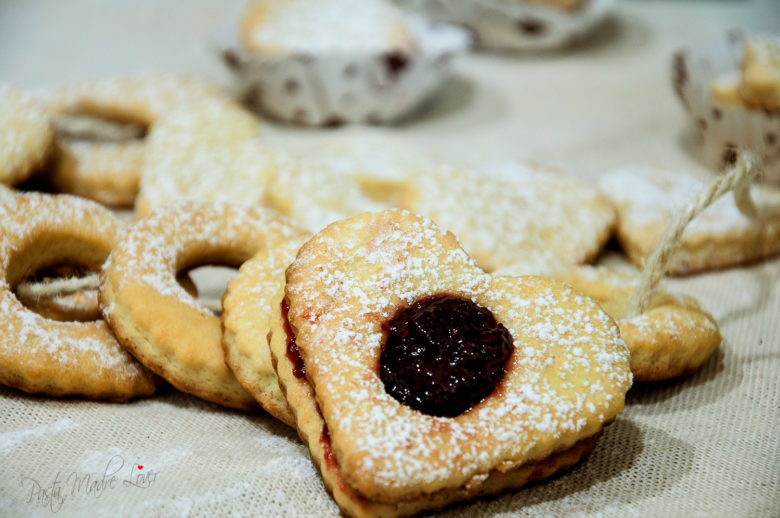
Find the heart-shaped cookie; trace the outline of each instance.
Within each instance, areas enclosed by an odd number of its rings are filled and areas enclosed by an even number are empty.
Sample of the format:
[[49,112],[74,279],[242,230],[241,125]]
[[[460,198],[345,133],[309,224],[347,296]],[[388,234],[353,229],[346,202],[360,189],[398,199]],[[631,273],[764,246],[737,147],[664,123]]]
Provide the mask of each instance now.
[[[576,462],[606,423],[611,422],[622,408],[631,380],[627,350],[612,319],[592,300],[560,282],[533,277],[507,277],[487,274],[461,249],[455,237],[424,218],[402,211],[363,214],[328,226],[303,245],[287,273],[281,316],[272,326],[271,346],[278,374],[300,432],[344,513],[355,515],[400,515],[518,486]],[[438,350],[407,343],[406,338],[418,335],[467,337],[456,344],[445,344]],[[462,406],[462,378],[480,395]],[[482,364],[485,354],[496,352],[496,343],[509,348]],[[457,375],[443,368],[437,356],[456,366]],[[414,365],[413,373],[393,369],[396,364]],[[469,370],[472,365],[485,365],[487,376]],[[404,346],[412,355],[397,361]],[[459,395],[452,399],[437,388]],[[433,363],[419,360],[432,355]]]

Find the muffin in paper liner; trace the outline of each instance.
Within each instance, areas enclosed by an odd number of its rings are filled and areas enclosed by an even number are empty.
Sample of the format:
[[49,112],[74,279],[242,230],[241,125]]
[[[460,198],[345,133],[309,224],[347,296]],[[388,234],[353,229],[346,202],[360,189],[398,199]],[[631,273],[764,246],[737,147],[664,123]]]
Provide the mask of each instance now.
[[[710,167],[720,170],[735,160],[735,148],[749,148],[761,155],[764,161],[764,170],[760,179],[766,183],[780,185],[780,110],[746,104],[736,93],[745,52],[745,45],[752,38],[739,31],[730,31],[718,39],[680,50],[674,54],[672,65],[672,80],[673,86],[698,133],[703,157]],[[730,100],[724,92],[733,88],[734,94]],[[722,92],[716,96],[715,90]]]
[[431,23],[418,16],[404,14],[412,44],[404,47],[389,47],[385,49],[352,47],[305,51],[300,49],[290,49],[286,52],[271,52],[261,55],[247,50],[239,37],[239,15],[217,33],[216,43],[226,64],[233,73],[239,90],[250,105],[263,115],[280,121],[309,126],[337,126],[350,123],[383,124],[390,123],[411,115],[441,87],[449,76],[453,57],[469,48],[472,42],[469,32],[459,27]]
[[528,51],[553,49],[562,47],[585,35],[596,27],[613,9],[616,0],[462,0],[458,1],[442,0],[396,0],[397,4],[423,14],[432,20],[459,25],[469,29],[472,33],[477,46],[486,49],[513,51]]

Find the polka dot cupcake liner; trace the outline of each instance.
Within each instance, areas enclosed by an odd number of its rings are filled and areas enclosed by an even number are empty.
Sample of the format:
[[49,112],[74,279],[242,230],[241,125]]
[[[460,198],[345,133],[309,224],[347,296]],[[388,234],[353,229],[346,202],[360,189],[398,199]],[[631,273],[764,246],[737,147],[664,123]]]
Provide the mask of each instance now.
[[732,31],[719,38],[675,52],[672,62],[672,83],[697,132],[701,154],[710,167],[721,170],[734,161],[736,148],[749,148],[761,155],[764,161],[764,170],[760,181],[780,186],[780,110],[771,111],[759,108],[751,108],[740,102],[729,103],[718,100],[713,95],[713,85],[717,82],[739,74],[744,46],[747,36],[740,31]]
[[336,126],[353,123],[374,125],[390,123],[411,115],[439,91],[450,75],[453,58],[470,47],[471,39],[468,31],[458,27],[430,23],[414,16],[410,21],[410,26],[419,44],[419,48],[413,51],[389,50],[385,52],[362,52],[315,54],[293,53],[270,57],[251,55],[240,46],[235,24],[219,33],[216,41],[223,59],[233,74],[239,88],[250,105],[263,115],[276,120],[307,126]]
[[505,0],[473,0],[465,2],[451,2],[447,0],[396,0],[397,4],[418,12],[433,20],[463,26],[472,32],[476,45],[484,49],[511,51],[530,51],[560,48],[585,35],[606,18],[614,6],[615,0],[584,0],[580,2],[573,1],[571,7],[561,7],[539,3]]

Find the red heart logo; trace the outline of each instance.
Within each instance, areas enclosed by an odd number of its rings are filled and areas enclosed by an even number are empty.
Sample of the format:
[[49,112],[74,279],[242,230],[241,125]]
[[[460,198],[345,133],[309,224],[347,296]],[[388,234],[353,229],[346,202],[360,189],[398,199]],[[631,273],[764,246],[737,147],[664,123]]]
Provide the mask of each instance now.
[[142,470],[143,469],[143,465],[139,465],[137,466],[139,470]]

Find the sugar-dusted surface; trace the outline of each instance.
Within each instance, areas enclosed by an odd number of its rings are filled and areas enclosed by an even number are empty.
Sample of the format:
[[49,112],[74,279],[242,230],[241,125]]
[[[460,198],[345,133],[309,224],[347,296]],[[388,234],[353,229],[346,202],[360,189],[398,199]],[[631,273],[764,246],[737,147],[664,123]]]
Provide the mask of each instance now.
[[265,56],[284,55],[290,53],[312,53],[316,54],[339,53],[409,51],[418,46],[401,11],[388,1],[383,0],[255,0],[247,5],[240,22],[242,44],[246,50]]
[[94,203],[76,197],[28,194],[3,197],[0,201],[0,220],[4,221],[0,234],[0,263],[2,270],[0,281],[0,353],[2,378],[4,382],[31,392],[41,392],[56,395],[81,395],[87,397],[119,400],[153,393],[155,386],[153,376],[123,350],[103,321],[83,322],[58,322],[44,318],[22,305],[12,292],[15,284],[39,268],[64,261],[83,262],[84,266],[98,268],[118,239],[121,228],[111,213]]
[[253,115],[236,104],[215,100],[209,100],[184,105],[172,110],[158,121],[147,138],[136,211],[141,215],[146,215],[153,209],[180,199],[233,201],[259,205],[263,199],[267,183],[277,167],[274,155],[254,139],[258,136],[258,122]]
[[131,207],[138,192],[140,174],[145,148],[141,141],[119,142],[88,142],[62,138],[57,141],[59,155],[50,176],[52,184],[58,191],[83,196],[110,206],[121,207]]
[[633,294],[639,285],[641,274],[638,270],[628,267],[582,265],[542,272],[543,276],[563,281],[595,300],[617,322],[624,340],[630,352],[630,364],[635,381],[659,381],[694,372],[712,355],[720,344],[722,338],[716,321],[693,297],[671,294],[663,285],[657,288],[646,311],[634,317],[628,317]]
[[589,185],[530,165],[512,162],[484,166],[478,169],[443,168],[415,178],[415,198],[409,209],[428,217],[457,235],[467,252],[475,258],[480,266],[490,271],[516,264],[522,265],[513,274],[535,273],[526,269],[526,264],[538,268],[551,264],[578,264],[586,262],[596,255],[609,237],[615,222],[615,211],[610,202]]
[[[462,251],[454,237],[429,221],[399,210],[363,215],[331,225],[306,243],[288,270],[286,292],[290,307],[289,317],[307,373],[331,435],[334,452],[348,485],[371,499],[394,501],[478,481],[494,468],[508,469],[546,456],[598,431],[622,409],[623,396],[631,383],[627,351],[612,320],[589,299],[556,282],[529,277],[503,277],[487,275]],[[401,306],[435,293],[460,294],[491,310],[513,335],[516,349],[500,389],[469,411],[453,419],[428,416],[407,408],[385,393],[377,371],[382,339],[381,324]]]
[[[617,234],[621,244],[634,262],[641,265],[652,251],[669,222],[692,201],[707,185],[707,181],[689,172],[639,166],[618,169],[600,179],[599,188],[617,205],[619,215]],[[668,268],[671,273],[690,273],[701,270],[730,266],[774,255],[780,252],[780,217],[776,216],[763,220],[751,219],[740,212],[731,193],[727,193],[706,209],[685,228],[679,250],[673,255]],[[756,186],[751,191],[758,205],[780,206],[780,190]]]
[[225,361],[243,387],[272,415],[293,427],[295,422],[282,393],[272,365],[268,342],[271,318],[276,318],[280,307],[272,305],[271,300],[283,288],[285,271],[294,258],[304,239],[300,237],[263,250],[240,266],[238,274],[229,284],[222,303],[223,307],[222,320],[223,329],[222,344],[225,351]]
[[53,134],[51,115],[31,97],[18,88],[10,84],[0,82],[0,184],[14,184],[27,178],[43,160],[52,144]]
[[[773,288],[780,273],[780,260],[673,280],[673,290],[696,296],[717,319],[724,337],[723,346],[696,376],[632,388],[626,410],[605,431],[594,452],[575,470],[519,491],[458,506],[436,515],[449,518],[523,517],[620,518],[689,516],[694,517],[775,518],[780,504],[776,459],[779,455],[780,339],[780,291]],[[394,130],[451,159],[474,160],[497,157],[539,160],[590,181],[601,171],[637,161],[705,171],[688,152],[683,112],[669,85],[669,59],[674,49],[736,26],[767,32],[776,24],[776,0],[669,2],[635,0],[617,3],[615,16],[583,45],[541,57],[472,53],[457,60],[455,79],[428,113]],[[248,415],[223,409],[175,391],[124,406],[33,397],[0,386],[0,433],[34,430],[68,418],[75,427],[57,434],[31,435],[2,457],[0,468],[0,506],[8,515],[52,517],[51,511],[29,497],[30,485],[21,486],[21,476],[49,485],[60,469],[64,475],[78,467],[87,451],[108,460],[118,449],[128,463],[137,461],[149,469],[173,447],[192,452],[175,464],[165,464],[150,489],[120,486],[96,496],[82,493],[69,498],[56,516],[248,516],[336,517],[340,516],[296,434],[266,414]],[[97,75],[127,74],[142,70],[179,70],[222,78],[226,70],[203,43],[205,35],[235,2],[150,0],[96,2],[86,1],[32,0],[0,3],[1,69],[5,77],[29,86]],[[284,146],[304,146],[342,130],[301,130],[284,125],[268,126],[262,136]]]
[[280,168],[268,189],[274,204],[314,232],[334,221],[364,212],[401,207],[429,217],[455,234],[469,254],[486,270],[505,268],[515,274],[538,273],[545,267],[583,263],[596,255],[610,235],[616,218],[612,204],[591,186],[541,168],[516,162],[509,162],[480,166],[458,167],[388,132],[363,130],[326,141],[303,161],[291,162]]
[[776,35],[751,38],[746,41],[742,69],[742,80],[739,86],[739,93],[748,106],[757,106],[769,111],[780,110],[780,38]]
[[387,208],[387,204],[372,198],[359,185],[349,169],[334,167],[320,161],[310,160],[297,160],[290,158],[279,163],[278,170],[269,187],[269,194],[272,205],[290,216],[312,232],[316,232],[332,222],[364,212],[381,210]]
[[154,74],[149,73],[125,77],[110,77],[70,82],[39,90],[37,94],[50,110],[58,114],[79,114],[96,116],[123,121],[131,121],[149,125],[164,113],[177,106],[196,102],[212,98],[227,100],[227,94],[217,86],[189,76],[178,74]]
[[222,333],[219,317],[201,306],[175,279],[180,272],[198,266],[212,264],[238,266],[262,249],[272,247],[301,235],[301,231],[279,213],[270,209],[255,208],[235,203],[179,201],[153,211],[151,215],[135,223],[112,252],[104,267],[100,298],[104,316],[122,342],[140,361],[181,390],[230,407],[248,409],[256,407],[254,400],[238,383],[225,363],[221,343]]
[[440,166],[441,162],[412,145],[410,141],[379,131],[363,130],[353,130],[347,135],[327,140],[318,146],[302,160],[288,159],[274,177],[269,188],[269,194],[273,204],[311,230],[316,232],[332,222],[365,212],[396,208],[404,208],[408,205],[414,178]]

